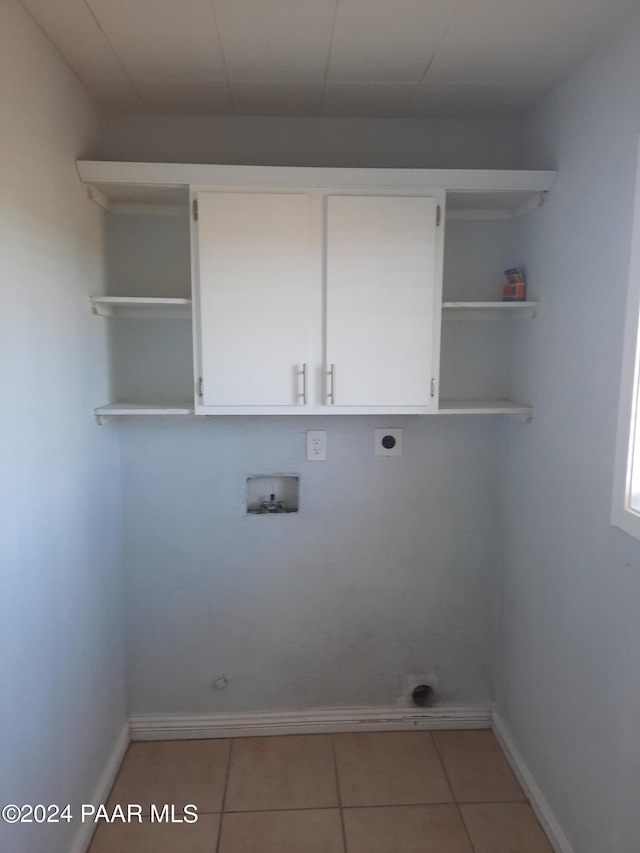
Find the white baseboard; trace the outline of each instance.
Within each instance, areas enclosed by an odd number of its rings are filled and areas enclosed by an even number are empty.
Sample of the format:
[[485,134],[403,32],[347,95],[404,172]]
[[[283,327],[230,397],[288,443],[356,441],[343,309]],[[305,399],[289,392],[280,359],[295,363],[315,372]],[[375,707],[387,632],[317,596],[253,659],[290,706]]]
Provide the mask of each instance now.
[[295,712],[272,712],[188,715],[162,715],[134,716],[130,718],[131,740],[158,740],[236,737],[374,731],[390,731],[471,728],[491,728],[491,705],[474,705],[419,709],[403,708],[325,709]]
[[[116,741],[109,756],[92,798],[89,802],[96,806],[106,802],[123,760],[130,741],[129,723],[126,723]],[[86,853],[89,847],[97,825],[92,822],[80,824],[69,853]]]
[[492,717],[492,728],[524,791],[530,801],[531,806],[536,815],[556,853],[574,853],[574,850],[561,827],[551,807],[543,794],[522,755],[507,725],[498,712],[494,709]]

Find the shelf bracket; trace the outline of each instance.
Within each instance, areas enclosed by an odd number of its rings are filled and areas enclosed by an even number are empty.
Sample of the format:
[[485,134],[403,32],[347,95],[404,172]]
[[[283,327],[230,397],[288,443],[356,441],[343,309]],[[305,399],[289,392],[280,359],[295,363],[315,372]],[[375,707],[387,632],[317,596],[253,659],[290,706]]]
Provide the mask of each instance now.
[[529,413],[519,413],[511,416],[523,423],[529,423],[533,420],[533,415],[530,411]]
[[114,317],[116,312],[113,307],[109,305],[99,302],[95,302],[90,298],[91,313],[95,316]]
[[512,215],[513,218],[518,218],[538,209],[544,205],[546,198],[546,191],[542,191],[526,201],[513,210]]
[[111,203],[108,198],[95,187],[89,184],[86,188],[86,193],[89,200],[90,200],[108,212],[112,211]]
[[102,426],[104,422],[101,415],[97,413],[94,413],[94,417],[97,425]]

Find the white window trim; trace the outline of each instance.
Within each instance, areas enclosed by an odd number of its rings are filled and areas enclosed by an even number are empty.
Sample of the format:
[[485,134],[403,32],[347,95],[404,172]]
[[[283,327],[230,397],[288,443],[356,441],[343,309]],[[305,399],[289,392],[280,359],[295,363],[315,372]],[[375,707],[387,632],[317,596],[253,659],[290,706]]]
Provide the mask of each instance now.
[[640,540],[640,513],[631,509],[631,479],[636,428],[640,431],[638,420],[640,395],[638,386],[640,382],[640,144],[638,154],[631,245],[629,276],[621,376],[612,509],[611,523]]

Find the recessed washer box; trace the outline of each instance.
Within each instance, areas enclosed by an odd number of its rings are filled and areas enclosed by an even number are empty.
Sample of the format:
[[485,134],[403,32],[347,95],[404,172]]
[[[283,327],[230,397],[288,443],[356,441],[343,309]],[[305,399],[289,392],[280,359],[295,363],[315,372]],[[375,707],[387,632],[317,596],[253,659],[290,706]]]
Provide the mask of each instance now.
[[272,515],[297,513],[299,506],[299,475],[268,474],[266,475],[255,475],[247,477],[247,501],[246,508],[247,514],[256,515]]
[[376,456],[401,456],[403,452],[403,430],[396,428],[391,428],[387,429],[374,429],[374,452]]

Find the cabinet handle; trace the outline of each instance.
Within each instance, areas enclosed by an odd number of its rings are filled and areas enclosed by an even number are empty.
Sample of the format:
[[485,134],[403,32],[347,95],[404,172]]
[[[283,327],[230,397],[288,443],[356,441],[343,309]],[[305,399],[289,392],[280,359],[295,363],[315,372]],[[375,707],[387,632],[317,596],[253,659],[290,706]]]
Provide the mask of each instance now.
[[335,405],[335,364],[331,364],[330,370],[328,372],[328,376],[330,379],[329,389],[327,393],[328,401],[331,405]]
[[298,397],[302,397],[302,405],[307,405],[308,400],[307,389],[307,364],[303,362],[302,369],[300,372],[302,376],[302,390],[301,394],[298,394]]

